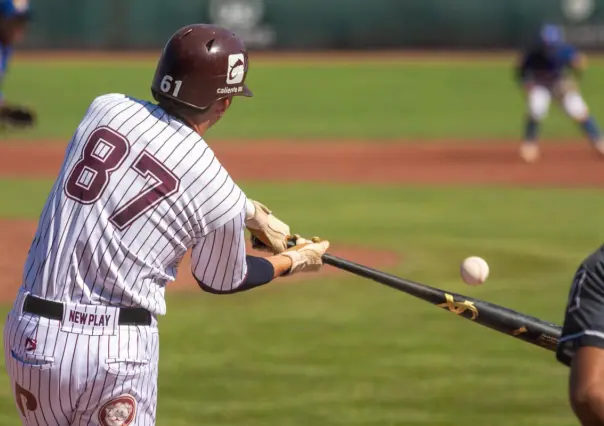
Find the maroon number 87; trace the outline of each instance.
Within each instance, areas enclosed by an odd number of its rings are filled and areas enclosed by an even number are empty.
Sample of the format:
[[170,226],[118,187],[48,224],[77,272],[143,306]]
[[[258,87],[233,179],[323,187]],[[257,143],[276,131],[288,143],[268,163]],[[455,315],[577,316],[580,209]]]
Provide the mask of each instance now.
[[[100,127],[93,131],[86,142],[79,160],[74,166],[68,176],[64,189],[67,197],[84,204],[91,204],[99,200],[109,183],[111,174],[121,166],[130,152],[130,146],[126,138],[108,127]],[[168,197],[178,192],[180,181],[166,166],[148,152],[144,150],[132,164],[131,168],[145,179],[152,179],[152,185],[116,209],[109,218],[110,222],[120,230],[125,230],[137,219],[150,209]]]

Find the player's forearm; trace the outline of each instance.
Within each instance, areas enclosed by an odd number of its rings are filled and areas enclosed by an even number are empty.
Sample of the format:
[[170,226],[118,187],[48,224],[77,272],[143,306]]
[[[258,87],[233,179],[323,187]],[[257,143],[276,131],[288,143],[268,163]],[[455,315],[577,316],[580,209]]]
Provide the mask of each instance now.
[[247,255],[246,259],[247,273],[243,280],[234,283],[226,289],[222,287],[222,283],[212,283],[206,284],[197,279],[199,285],[203,291],[215,294],[231,294],[249,290],[267,284],[290,270],[292,262],[289,257],[281,255],[277,255],[265,258]]
[[603,409],[597,405],[602,403],[602,401],[593,401],[597,403],[592,406],[587,405],[583,406],[573,406],[573,410],[580,421],[582,426],[604,426],[604,416]]
[[265,259],[271,263],[274,269],[273,278],[276,278],[285,274],[290,270],[292,265],[292,261],[289,257],[281,255],[274,255]]
[[[597,368],[597,365],[585,365],[585,354],[574,355],[577,359],[577,364],[571,366],[570,396],[571,406],[575,414],[580,421],[582,426],[604,426],[604,396],[603,383],[598,376],[589,371],[590,377],[585,379],[585,370],[589,368]],[[592,348],[587,348],[592,352]],[[583,365],[579,364],[581,360]]]
[[243,281],[237,288],[241,291],[257,287],[262,285],[267,284],[276,278],[288,272],[292,266],[292,262],[289,257],[282,255],[276,255],[265,258],[247,255],[246,257],[247,271],[246,277]]

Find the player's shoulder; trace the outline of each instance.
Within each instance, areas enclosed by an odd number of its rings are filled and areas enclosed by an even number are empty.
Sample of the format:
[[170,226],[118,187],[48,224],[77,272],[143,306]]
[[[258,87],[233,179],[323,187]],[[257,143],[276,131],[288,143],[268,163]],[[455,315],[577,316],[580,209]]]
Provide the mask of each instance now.
[[108,93],[110,94],[105,94],[95,97],[90,103],[88,108],[88,112],[101,109],[108,108],[117,103],[126,101],[126,96],[122,94],[116,93]]
[[563,49],[567,51],[577,51],[578,49],[576,46],[570,43],[565,43],[560,47]]
[[194,146],[191,157],[198,163],[194,169],[197,176],[196,178],[197,184],[207,188],[213,193],[217,187],[225,188],[230,188],[236,186],[235,182],[227,169],[223,164],[220,158],[220,153],[217,154],[213,149],[202,137],[196,135],[187,143]]
[[125,121],[143,119],[154,114],[159,119],[161,115],[158,112],[158,107],[151,102],[139,99],[120,93],[109,93],[94,98],[90,104],[86,112],[86,116],[93,116],[99,118],[99,124],[106,122],[114,122],[114,124],[119,124]]
[[196,168],[198,175],[198,182],[206,184],[213,180],[218,176],[224,176],[225,179],[231,179],[230,175],[210,145],[206,142],[204,138],[196,134],[192,134],[189,143],[193,146],[193,150],[196,154],[195,156],[201,166]]
[[210,232],[220,227],[240,214],[245,206],[245,194],[235,181],[221,161],[220,149],[217,153],[203,138],[199,137],[181,144],[185,147],[194,146],[193,153],[187,156],[191,164],[187,164],[188,174],[193,181],[187,186],[187,191],[194,195],[187,197],[192,200],[190,206],[195,212],[196,218],[201,223],[206,232]]
[[562,44],[558,49],[558,55],[563,58],[568,59],[572,59],[577,53],[578,55],[578,50],[574,45],[570,44]]
[[120,103],[143,103],[144,101],[119,93],[111,93],[98,96],[92,100],[90,104],[90,108],[109,107],[115,104]]

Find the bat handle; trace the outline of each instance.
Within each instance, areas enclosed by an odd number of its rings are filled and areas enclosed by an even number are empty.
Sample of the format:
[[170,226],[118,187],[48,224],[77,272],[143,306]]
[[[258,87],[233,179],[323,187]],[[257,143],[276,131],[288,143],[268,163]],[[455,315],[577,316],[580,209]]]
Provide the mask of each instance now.
[[295,241],[294,237],[290,237],[288,238],[287,247],[290,248],[291,248],[295,246],[296,245],[296,241]]
[[[340,269],[349,271],[350,272],[357,273],[361,270],[366,273],[372,269],[370,268],[360,266],[362,265],[353,264],[349,261],[340,258],[327,253],[322,256],[323,263]],[[289,237],[287,245],[289,249],[295,246],[296,242],[294,237]]]

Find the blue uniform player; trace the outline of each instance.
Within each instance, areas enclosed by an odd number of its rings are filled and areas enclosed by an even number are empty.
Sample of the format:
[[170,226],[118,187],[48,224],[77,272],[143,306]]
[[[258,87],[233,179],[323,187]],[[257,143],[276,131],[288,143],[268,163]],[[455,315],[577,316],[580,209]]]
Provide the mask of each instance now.
[[2,83],[7,71],[11,56],[14,44],[20,40],[24,35],[27,24],[30,18],[30,8],[28,0],[0,0],[0,128],[8,125],[17,126],[25,126],[33,124],[34,117],[33,112],[24,107],[10,105],[4,98],[2,92]]
[[576,79],[586,67],[586,58],[573,46],[565,42],[563,30],[557,26],[548,24],[543,26],[540,32],[539,39],[535,46],[524,53],[517,68],[517,76],[525,90],[528,110],[527,120],[525,125],[524,138],[520,151],[521,158],[530,163],[537,161],[539,157],[539,147],[537,143],[539,124],[547,115],[552,98],[559,103],[566,113],[570,117],[579,124],[598,154],[604,154],[604,141],[601,137],[596,121],[591,115],[587,106],[576,84]]

